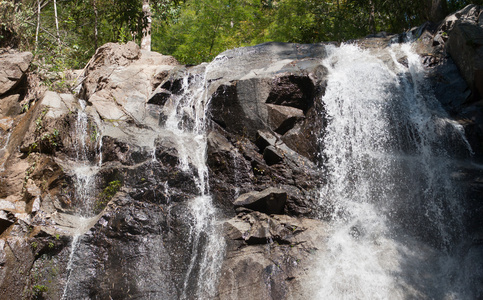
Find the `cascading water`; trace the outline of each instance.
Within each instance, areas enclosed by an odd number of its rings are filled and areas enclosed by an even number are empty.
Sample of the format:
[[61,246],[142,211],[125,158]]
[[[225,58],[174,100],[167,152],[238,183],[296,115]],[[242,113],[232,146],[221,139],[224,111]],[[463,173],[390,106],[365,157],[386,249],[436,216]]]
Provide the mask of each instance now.
[[455,158],[470,154],[466,142],[459,127],[447,120],[447,116],[425,85],[424,74],[417,55],[412,53],[408,44],[394,46],[372,54],[353,45],[329,48],[329,54],[324,63],[329,70],[327,89],[322,99],[328,120],[328,125],[321,140],[328,182],[321,190],[320,201],[324,215],[330,215],[329,237],[314,272],[313,299],[472,299],[467,293],[469,284],[458,269],[458,254],[463,233],[461,191],[452,179],[452,173],[455,169]]
[[187,73],[183,79],[182,87],[183,94],[171,98],[164,108],[164,114],[166,118],[164,129],[176,137],[176,148],[178,152],[179,167],[182,171],[191,172],[198,191],[198,196],[191,200],[189,205],[192,218],[190,226],[189,244],[191,245],[191,258],[186,272],[182,290],[181,299],[191,298],[206,299],[213,298],[216,292],[217,274],[222,262],[224,247],[224,243],[217,230],[216,211],[209,194],[208,175],[208,169],[206,163],[206,115],[209,99],[206,95],[206,75],[212,65],[207,65],[203,74],[199,75]]
[[[95,178],[100,166],[102,163],[102,158],[100,149],[101,145],[98,131],[95,132],[95,136],[90,136],[88,115],[86,111],[86,104],[84,100],[79,100],[80,108],[78,111],[74,134],[77,138],[75,141],[75,145],[76,152],[74,172],[75,176],[75,193],[77,201],[76,210],[76,214],[84,217],[88,217],[92,216],[93,212],[95,196],[91,193],[95,190]],[[88,141],[94,141],[98,147],[96,147],[96,156],[93,158],[89,157]]]
[[[61,299],[67,299],[69,288],[72,288],[71,281],[71,274],[76,264],[75,257],[75,253],[81,242],[83,233],[89,228],[90,218],[94,216],[95,200],[95,184],[96,176],[102,163],[101,148],[101,139],[97,130],[94,137],[89,135],[89,119],[86,110],[86,102],[83,100],[79,100],[79,108],[77,112],[77,117],[73,134],[74,137],[75,159],[72,163],[72,170],[74,174],[74,194],[77,202],[74,206],[74,215],[77,216],[77,227],[74,232],[67,267],[67,272],[66,281]],[[92,141],[96,143],[96,154],[94,158],[90,157],[89,152],[88,141]]]

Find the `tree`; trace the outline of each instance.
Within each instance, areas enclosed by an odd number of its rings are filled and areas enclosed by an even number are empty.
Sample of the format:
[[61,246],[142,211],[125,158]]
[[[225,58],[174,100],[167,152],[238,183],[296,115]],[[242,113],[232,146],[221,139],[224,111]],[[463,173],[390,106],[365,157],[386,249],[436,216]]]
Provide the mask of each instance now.
[[143,0],[142,10],[143,16],[144,19],[145,17],[146,23],[144,27],[143,25],[143,30],[141,42],[141,49],[147,50],[150,51],[151,49],[151,11],[150,7],[149,0]]
[[[252,45],[268,41],[308,43],[327,41],[342,41],[381,31],[396,33],[421,24],[428,20],[436,21],[451,11],[459,9],[470,3],[466,0],[401,0],[397,1],[379,0],[236,0],[191,0],[187,1],[167,0],[71,0],[67,1],[47,0],[0,0],[0,46],[14,46],[33,51],[43,58],[48,66],[82,68],[100,44],[108,42],[119,42],[136,41],[145,49],[154,49],[163,53],[173,55],[184,63],[197,63],[210,60],[220,52],[229,48]],[[474,0],[475,4],[482,4],[483,0]]]

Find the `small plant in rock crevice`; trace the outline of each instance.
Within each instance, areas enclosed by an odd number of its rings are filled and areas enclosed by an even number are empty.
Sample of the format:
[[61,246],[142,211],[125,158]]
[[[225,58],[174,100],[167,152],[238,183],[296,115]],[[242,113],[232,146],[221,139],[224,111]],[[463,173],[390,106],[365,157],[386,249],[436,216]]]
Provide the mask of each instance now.
[[122,185],[121,181],[117,180],[116,180],[109,182],[102,192],[98,195],[97,200],[95,204],[94,211],[98,212],[103,209],[114,196],[120,189]]
[[37,165],[37,162],[35,161],[29,166],[30,167],[26,170],[23,184],[22,191],[25,192],[26,190],[27,183],[30,178],[30,175],[34,172]]
[[41,112],[39,116],[35,121],[35,126],[36,124],[35,131],[38,135],[43,128],[43,120],[45,116],[48,112],[49,110],[49,106],[45,106]]
[[47,141],[51,144],[50,145],[55,147],[58,146],[59,138],[59,131],[56,129],[54,129],[52,133],[45,133],[41,138],[42,141]]
[[43,293],[47,292],[48,291],[48,287],[44,285],[36,284],[38,285],[34,285],[32,288],[33,299],[42,299],[43,297],[42,298]]

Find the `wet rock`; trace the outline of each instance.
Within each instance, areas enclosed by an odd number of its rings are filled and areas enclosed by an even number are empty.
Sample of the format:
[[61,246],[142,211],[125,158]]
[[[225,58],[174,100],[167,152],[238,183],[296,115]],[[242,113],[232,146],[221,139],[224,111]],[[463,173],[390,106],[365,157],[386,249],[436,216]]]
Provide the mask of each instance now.
[[310,78],[291,75],[276,77],[271,88],[270,93],[266,102],[268,103],[293,107],[306,111],[313,105],[315,90],[314,84]]
[[479,106],[482,96],[481,86],[483,86],[481,79],[483,56],[480,45],[483,32],[479,23],[481,12],[481,7],[476,5],[470,5],[446,17],[438,26],[425,24],[418,29],[423,33],[415,44],[416,51],[423,56],[423,61],[427,67],[428,74],[437,98],[450,113],[458,119],[463,126],[468,140],[478,160],[482,157],[483,146],[479,141],[483,133],[483,128],[480,123],[481,115]]
[[224,130],[215,125],[213,129],[208,135],[207,164],[209,168],[210,176],[209,176],[211,191],[214,203],[223,210],[225,214],[230,216],[234,214],[232,201],[237,198],[242,193],[249,192],[255,179],[250,162],[246,160],[242,151],[237,147],[242,147],[243,143],[241,140],[233,145],[229,139],[230,136]]
[[269,214],[279,214],[283,213],[284,206],[287,199],[287,195],[286,191],[280,189],[274,188],[269,188],[259,192],[252,192],[244,194],[237,198],[233,203],[236,209],[238,207],[243,207],[262,212]]
[[268,124],[272,130],[282,135],[292,128],[296,122],[302,120],[304,117],[303,111],[299,109],[285,106],[269,104],[267,105],[268,111]]
[[317,153],[319,153],[319,145],[316,136],[322,134],[322,130],[321,127],[316,125],[316,123],[308,128],[301,125],[297,125],[281,137],[282,141],[289,147],[296,152],[304,156],[314,162],[318,160]]
[[283,154],[279,152],[276,148],[272,146],[269,146],[265,148],[263,152],[263,157],[266,162],[269,166],[272,165],[280,163],[283,159]]
[[262,153],[265,148],[269,146],[274,146],[278,143],[280,143],[280,137],[268,130],[258,130],[257,133],[257,137],[255,143],[259,149]]
[[481,47],[483,44],[483,28],[476,24],[459,23],[454,26],[452,31],[450,32],[447,47],[448,51],[458,66],[463,76],[474,93],[478,94],[480,98],[483,97],[483,47]]
[[225,225],[225,235],[227,239],[227,248],[226,257],[221,270],[218,299],[305,299],[308,295],[303,295],[302,284],[308,279],[306,271],[312,257],[316,251],[323,251],[323,242],[325,234],[323,223],[315,220],[278,215],[271,217],[259,212],[253,212],[246,214],[241,214],[227,221]]
[[433,81],[433,85],[436,97],[442,104],[448,107],[454,112],[459,108],[470,100],[471,91],[463,78],[462,78],[458,69],[451,58],[449,58],[442,61],[433,68],[428,69]]
[[210,102],[211,110],[211,115],[214,121],[230,133],[234,133],[240,135],[247,135],[254,138],[257,129],[264,128],[267,121],[267,109],[265,103],[269,90],[269,80],[263,79],[252,78],[246,80],[236,81],[229,85],[222,85],[217,89]]
[[20,299],[24,296],[24,290],[26,286],[28,275],[35,259],[31,244],[25,239],[21,237],[11,237],[5,240],[0,240],[1,253],[3,253],[2,266],[0,269],[0,293],[3,295],[9,295],[13,298]]
[[[214,121],[230,133],[249,137],[254,142],[257,130],[262,130],[268,127],[278,125],[281,132],[288,130],[293,120],[288,121],[286,125],[280,127],[280,118],[273,113],[269,121],[269,105],[286,106],[299,109],[305,112],[313,105],[314,99],[325,92],[323,83],[326,75],[326,68],[320,65],[320,59],[326,55],[323,45],[310,45],[267,43],[257,46],[230,50],[220,54],[219,59],[212,63],[218,67],[208,74],[208,81],[213,81],[209,89],[213,94],[211,102],[211,116]],[[320,89],[315,88],[315,84],[319,85]],[[297,111],[295,118],[300,115]]]
[[[81,240],[75,255],[75,261],[82,262],[82,266],[74,267],[70,275],[71,281],[75,283],[66,289],[70,296],[77,298],[90,297],[123,297],[127,296],[136,297],[153,296],[160,299],[179,298],[182,292],[184,280],[184,273],[190,261],[191,249],[187,249],[184,241],[189,238],[189,227],[185,221],[190,217],[186,205],[174,205],[168,210],[158,205],[134,201],[126,195],[113,201],[103,214],[99,221]],[[166,266],[170,266],[170,271],[166,273]]]
[[170,97],[171,97],[172,93],[165,89],[161,87],[156,89],[153,94],[150,98],[147,103],[150,104],[160,105],[163,106]]

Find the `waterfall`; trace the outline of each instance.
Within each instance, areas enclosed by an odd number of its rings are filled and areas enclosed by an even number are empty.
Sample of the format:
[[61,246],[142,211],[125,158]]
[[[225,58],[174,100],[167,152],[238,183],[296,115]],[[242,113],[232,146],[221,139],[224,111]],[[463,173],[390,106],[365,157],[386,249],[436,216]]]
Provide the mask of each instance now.
[[186,172],[192,172],[193,179],[196,184],[198,195],[190,201],[189,205],[191,217],[190,224],[190,235],[188,243],[191,247],[191,258],[183,281],[181,299],[193,298],[200,299],[206,299],[213,298],[216,292],[216,285],[218,277],[217,273],[222,263],[224,248],[224,242],[217,228],[216,211],[209,193],[208,176],[208,168],[206,164],[206,116],[207,108],[210,100],[207,94],[207,85],[206,76],[213,64],[205,65],[203,74],[197,74],[186,72],[182,84],[182,93],[178,95],[173,95],[163,108],[166,119],[163,129],[176,137],[176,148],[178,152],[179,164],[178,168]]
[[[79,99],[79,108],[77,113],[77,117],[73,134],[75,135],[74,146],[76,151],[76,155],[73,169],[75,180],[75,194],[77,202],[75,214],[84,217],[91,217],[94,213],[96,195],[92,194],[95,190],[95,184],[96,176],[102,163],[101,148],[101,140],[97,131],[92,132],[87,112],[86,111],[86,102]],[[92,142],[96,144],[95,157],[91,157],[89,146]]]
[[[67,271],[66,280],[61,299],[68,299],[69,295],[69,289],[75,288],[77,282],[72,281],[71,274],[75,271],[76,263],[76,253],[82,240],[83,235],[89,228],[94,214],[96,195],[94,194],[96,185],[96,177],[102,163],[101,146],[102,146],[99,132],[90,128],[89,116],[86,110],[86,101],[79,99],[79,106],[73,132],[73,145],[75,149],[75,154],[74,161],[70,162],[73,174],[74,182],[74,193],[76,201],[74,205],[74,215],[76,216],[77,226],[74,230],[67,266]],[[95,155],[94,157],[90,154],[89,143],[91,142],[96,144]]]
[[462,191],[451,178],[456,169],[457,159],[467,157],[470,151],[460,128],[450,121],[424,81],[424,72],[417,55],[411,52],[409,43],[380,50],[362,50],[351,44],[328,48],[329,54],[324,63],[329,70],[327,89],[322,101],[325,107],[328,125],[320,139],[328,182],[320,191],[321,214],[330,216],[326,248],[321,250],[313,275],[312,294],[315,299],[472,299],[467,293],[469,284],[458,267],[458,255],[464,230],[462,222]]

